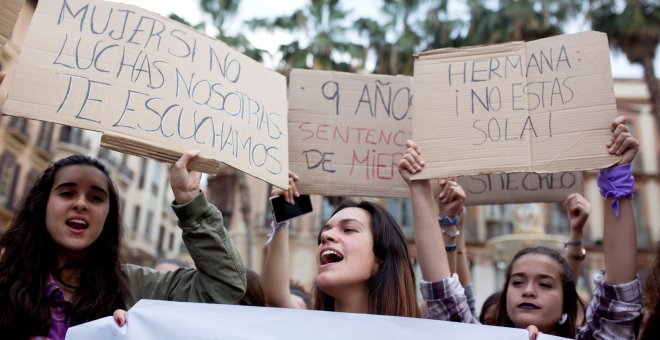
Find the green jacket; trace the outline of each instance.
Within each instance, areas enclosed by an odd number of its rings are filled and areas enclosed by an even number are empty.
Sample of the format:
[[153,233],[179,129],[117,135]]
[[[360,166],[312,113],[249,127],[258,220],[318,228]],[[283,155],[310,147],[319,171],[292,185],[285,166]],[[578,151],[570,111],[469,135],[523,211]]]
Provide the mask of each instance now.
[[236,304],[243,296],[246,289],[246,278],[245,269],[239,254],[227,234],[220,211],[214,206],[206,201],[205,195],[201,193],[191,201],[182,205],[172,205],[173,209],[179,220],[178,225],[183,231],[183,240],[197,268],[183,268],[169,272],[161,272],[150,268],[127,264],[123,267],[127,277],[129,295],[126,301],[126,309],[130,308],[141,299],[150,299],[189,302]]

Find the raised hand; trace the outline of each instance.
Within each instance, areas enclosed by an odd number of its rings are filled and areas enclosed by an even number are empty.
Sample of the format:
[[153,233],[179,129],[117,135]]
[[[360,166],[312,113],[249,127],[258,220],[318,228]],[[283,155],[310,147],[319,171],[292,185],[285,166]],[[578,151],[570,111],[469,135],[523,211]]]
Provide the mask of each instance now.
[[404,180],[410,187],[411,183],[411,174],[415,174],[421,171],[425,164],[425,163],[421,157],[421,151],[414,141],[408,140],[406,143],[406,152],[403,157],[399,162],[398,166],[399,172]]
[[294,204],[294,197],[299,197],[300,195],[298,191],[295,183],[299,180],[299,176],[295,173],[293,171],[289,171],[288,176],[288,182],[289,184],[287,192],[278,187],[274,186],[271,191],[271,197],[278,196],[284,196],[286,201],[291,204]]
[[444,215],[455,215],[462,211],[466,196],[464,189],[456,181],[455,176],[450,178],[440,180],[440,184],[442,189],[438,197],[440,204],[440,213]]
[[612,155],[622,155],[623,157],[619,164],[630,164],[639,150],[639,143],[630,133],[625,123],[625,116],[619,116],[613,120],[611,126],[612,136],[610,140],[607,144],[608,150]]
[[571,231],[581,235],[583,234],[583,229],[585,225],[591,211],[591,205],[581,194],[577,193],[573,193],[568,196],[565,200],[563,205],[567,212],[567,216],[570,224]]
[[175,203],[179,205],[187,203],[193,200],[200,193],[200,186],[201,174],[200,172],[188,170],[187,166],[189,162],[200,154],[200,150],[193,150],[183,153],[180,159],[171,167],[170,182],[175,198]]

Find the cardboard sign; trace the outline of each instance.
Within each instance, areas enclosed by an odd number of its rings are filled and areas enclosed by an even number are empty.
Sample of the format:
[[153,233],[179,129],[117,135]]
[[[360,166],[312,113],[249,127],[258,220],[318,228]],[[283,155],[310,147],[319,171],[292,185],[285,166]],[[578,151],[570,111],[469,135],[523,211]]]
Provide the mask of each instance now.
[[[69,328],[66,335],[66,340],[109,339],[251,339],[278,339],[299,340],[316,339],[320,340],[351,339],[414,339],[418,340],[443,338],[471,340],[484,339],[513,340],[529,340],[528,332],[524,329],[490,326],[416,318],[293,309],[214,304],[173,302],[150,300],[141,300],[126,313],[126,326],[118,327],[111,316]],[[540,333],[538,340],[566,339]]]
[[458,178],[458,182],[466,192],[466,205],[502,204],[507,203],[552,202],[562,202],[570,193],[583,193],[583,172],[564,172],[560,173],[509,173],[463,176]]
[[23,5],[24,0],[3,0],[0,4],[0,53],[11,36],[11,35],[17,19],[21,9]]
[[95,0],[41,0],[38,5],[25,44],[19,65],[4,108],[7,114],[63,124],[103,132],[102,145],[124,152],[173,163],[185,150],[200,149],[202,158],[190,165],[193,169],[211,173],[217,172],[222,162],[283,188],[288,186],[288,147],[286,86],[284,77],[230,48],[225,44],[178,23],[134,6]]
[[409,197],[408,189],[398,172],[398,163],[405,151],[405,141],[411,138],[412,104],[413,89],[411,77],[401,76],[360,75],[336,72],[293,69],[290,75],[289,98],[290,168],[300,176],[298,187],[301,193],[314,194],[381,197]]
[[610,125],[617,113],[610,68],[607,35],[597,32],[584,32],[576,34],[559,36],[530,42],[517,42],[488,46],[435,50],[416,55],[414,75],[415,85],[413,136],[423,151],[427,167],[416,178],[438,178],[451,176],[506,172],[553,172],[595,169],[610,166],[621,157],[610,156],[605,145],[611,137]]

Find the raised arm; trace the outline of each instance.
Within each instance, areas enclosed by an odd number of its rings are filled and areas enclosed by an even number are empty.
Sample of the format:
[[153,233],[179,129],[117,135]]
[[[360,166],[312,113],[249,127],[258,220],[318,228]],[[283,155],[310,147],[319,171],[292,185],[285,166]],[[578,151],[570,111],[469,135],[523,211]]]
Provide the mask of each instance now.
[[634,189],[634,180],[632,176],[631,163],[639,150],[639,143],[629,132],[625,124],[624,116],[619,116],[612,124],[612,137],[608,145],[610,154],[622,155],[622,159],[619,164],[600,172],[598,181],[601,192],[606,194],[604,214],[604,240],[605,282],[615,285],[632,281],[637,277],[637,251],[636,228],[631,197]]
[[[406,153],[399,163],[399,172],[409,186],[413,210],[414,228],[414,234],[418,260],[421,268],[423,280],[420,286],[421,293],[427,304],[428,317],[434,319],[470,323],[479,323],[471,314],[463,288],[458,280],[457,275],[452,276],[449,266],[447,254],[441,230],[438,226],[437,217],[430,180],[423,180],[411,181],[411,175],[420,172],[424,166],[420,150],[414,142],[408,140]],[[448,202],[455,202],[454,198],[448,196]]]
[[465,239],[465,230],[464,226],[465,212],[463,208],[458,211],[459,221],[458,228],[459,234],[457,238],[457,248],[456,253],[457,261],[457,267],[456,271],[459,277],[460,283],[464,287],[467,300],[471,314],[476,318],[478,317],[476,310],[476,301],[473,290],[471,276],[467,254],[467,249]]
[[457,242],[460,235],[459,225],[460,223],[459,213],[463,208],[463,204],[465,200],[465,193],[460,185],[456,181],[455,178],[442,179],[440,183],[442,190],[438,196],[439,208],[438,222],[440,226],[443,237],[444,245],[447,255],[451,274],[457,273],[457,262],[458,256],[457,251],[459,246]]
[[179,219],[178,223],[183,232],[183,240],[197,268],[185,268],[170,272],[159,272],[149,268],[130,265],[126,265],[126,270],[131,298],[127,303],[129,307],[138,300],[143,298],[189,302],[222,303],[234,304],[243,297],[246,287],[245,268],[238,252],[228,235],[220,211],[207,201],[199,186],[201,174],[187,169],[188,163],[200,153],[191,151],[183,154],[171,169],[170,182],[175,198],[172,208]]
[[411,180],[411,175],[420,172],[425,165],[419,147],[412,141],[406,141],[407,151],[399,163],[399,171],[402,177],[409,187],[412,206],[414,225],[414,235],[418,259],[422,273],[424,281],[434,282],[449,278],[451,273],[441,231],[438,227],[437,217],[430,180]]
[[[300,308],[291,297],[290,292],[290,273],[289,234],[289,221],[278,224],[273,221],[272,239],[268,243],[265,263],[262,276],[264,292],[268,306],[273,307],[296,308]],[[278,188],[274,187],[271,193],[271,197],[274,196],[284,195],[287,202],[293,204],[293,197],[299,195],[294,182],[299,178],[296,174],[290,171],[289,174],[289,187],[286,192]]]
[[580,193],[572,193],[565,199],[564,204],[570,226],[570,234],[569,239],[565,245],[565,257],[570,267],[574,282],[577,285],[580,269],[580,265],[585,258],[586,252],[583,246],[583,230],[591,211],[591,205]]
[[612,124],[612,138],[607,144],[610,153],[623,156],[619,164],[599,172],[598,183],[601,193],[605,198],[604,221],[604,249],[605,273],[596,275],[594,280],[595,286],[594,293],[586,314],[586,325],[580,328],[577,339],[605,338],[610,339],[634,339],[638,333],[642,317],[642,287],[637,275],[637,252],[636,229],[631,198],[634,190],[634,181],[630,166],[639,149],[639,143],[629,134],[623,117],[617,117]]

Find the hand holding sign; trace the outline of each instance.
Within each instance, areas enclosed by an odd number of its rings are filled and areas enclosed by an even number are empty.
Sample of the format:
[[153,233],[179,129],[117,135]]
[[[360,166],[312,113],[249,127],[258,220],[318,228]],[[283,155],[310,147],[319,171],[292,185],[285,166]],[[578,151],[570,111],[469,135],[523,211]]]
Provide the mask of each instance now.
[[[609,61],[609,52],[606,35],[599,32],[584,32],[527,42],[515,42],[497,45],[427,51],[416,56],[413,134],[416,141],[425,151],[428,168],[420,178],[438,178],[456,175],[473,175],[485,173],[532,172],[543,173],[601,168],[616,163],[617,158],[607,154],[601,147],[602,140],[609,138],[610,114],[616,111]],[[452,158],[446,158],[446,149],[452,150]]]
[[203,35],[183,25],[134,6],[97,0],[41,0],[38,5],[29,30],[19,65],[4,108],[5,112],[10,115],[53,122],[103,132],[102,145],[119,151],[173,163],[187,150],[199,148],[201,156],[188,165],[195,170],[213,173],[220,172],[220,161],[278,186],[285,187],[287,183],[288,159],[286,83],[284,77],[236,51],[219,41]]

